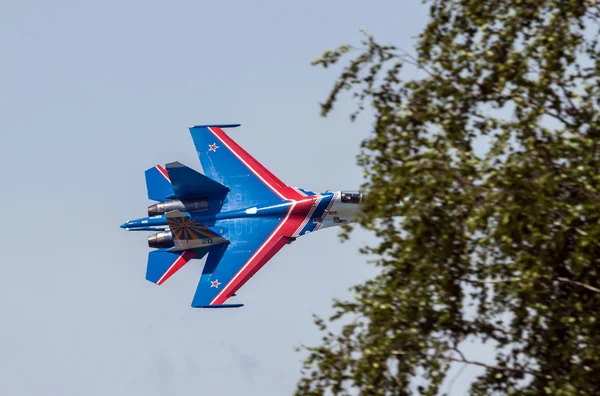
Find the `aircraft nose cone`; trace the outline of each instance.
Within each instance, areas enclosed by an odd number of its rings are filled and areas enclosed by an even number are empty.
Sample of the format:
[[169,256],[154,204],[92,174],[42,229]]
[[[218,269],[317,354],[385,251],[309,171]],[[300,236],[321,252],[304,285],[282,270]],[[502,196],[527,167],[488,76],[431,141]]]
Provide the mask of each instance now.
[[127,228],[127,223],[124,223],[120,225],[120,228]]

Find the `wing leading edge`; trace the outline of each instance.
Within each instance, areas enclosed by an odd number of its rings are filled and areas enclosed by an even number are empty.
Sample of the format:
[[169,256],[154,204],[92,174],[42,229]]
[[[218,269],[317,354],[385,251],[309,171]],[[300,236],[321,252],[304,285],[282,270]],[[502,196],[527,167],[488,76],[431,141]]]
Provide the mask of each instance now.
[[287,185],[260,163],[224,132],[222,128],[239,126],[239,124],[215,126],[206,125],[189,127],[190,132],[205,175],[217,182],[222,184],[230,189],[230,196],[236,197],[237,207],[229,209],[239,209],[253,205],[281,200],[297,200],[307,197],[305,193]]

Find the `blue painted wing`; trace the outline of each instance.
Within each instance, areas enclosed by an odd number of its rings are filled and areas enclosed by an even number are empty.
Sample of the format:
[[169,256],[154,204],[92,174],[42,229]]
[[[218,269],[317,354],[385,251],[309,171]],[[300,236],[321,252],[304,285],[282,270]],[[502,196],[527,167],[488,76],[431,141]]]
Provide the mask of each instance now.
[[282,228],[286,221],[275,217],[259,219],[247,219],[226,220],[218,222],[219,226],[230,228],[229,243],[214,246],[209,253],[202,275],[192,302],[192,307],[202,308],[233,306],[241,306],[241,304],[228,305],[224,302],[241,287],[272,257],[290,240],[282,234]]
[[305,195],[284,183],[234,141],[221,128],[240,126],[236,124],[223,126],[196,126],[190,127],[190,132],[205,175],[230,189],[229,198],[229,210],[239,209],[265,203],[291,199],[300,199]]

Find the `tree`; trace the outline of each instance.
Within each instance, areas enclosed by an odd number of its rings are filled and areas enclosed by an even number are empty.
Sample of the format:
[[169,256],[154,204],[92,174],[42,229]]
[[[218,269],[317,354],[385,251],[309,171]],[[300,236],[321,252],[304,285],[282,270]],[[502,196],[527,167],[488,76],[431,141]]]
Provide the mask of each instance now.
[[[471,394],[600,395],[600,21],[600,7],[595,0],[429,0],[429,21],[419,37],[413,56],[393,46],[380,44],[368,35],[359,49],[346,44],[314,61],[325,68],[352,55],[321,108],[324,116],[331,112],[337,97],[347,90],[354,94],[358,108],[352,119],[368,106],[375,112],[373,131],[363,143],[357,160],[367,176],[363,189],[368,195],[358,225],[375,233],[379,243],[362,249],[381,271],[379,275],[353,288],[355,299],[334,302],[335,314],[328,320],[316,318],[316,323],[325,333],[321,346],[310,346],[296,394],[392,394],[440,394],[449,367],[457,362],[485,368],[471,385]],[[488,362],[474,361],[460,349],[467,338],[495,344],[495,353]],[[402,70],[411,62],[424,74],[418,79],[403,79]],[[333,323],[340,323],[340,332],[329,330]]]

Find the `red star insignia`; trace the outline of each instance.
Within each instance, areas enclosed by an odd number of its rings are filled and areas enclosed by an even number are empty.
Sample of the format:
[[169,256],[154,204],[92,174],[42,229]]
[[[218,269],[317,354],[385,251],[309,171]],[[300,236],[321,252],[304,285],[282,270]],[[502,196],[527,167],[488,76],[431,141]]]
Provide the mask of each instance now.
[[211,288],[213,287],[218,288],[220,284],[221,283],[217,280],[216,280],[212,282],[211,283]]
[[209,151],[217,152],[216,151],[216,149],[220,147],[216,145],[216,143],[211,144],[213,145],[209,145]]

